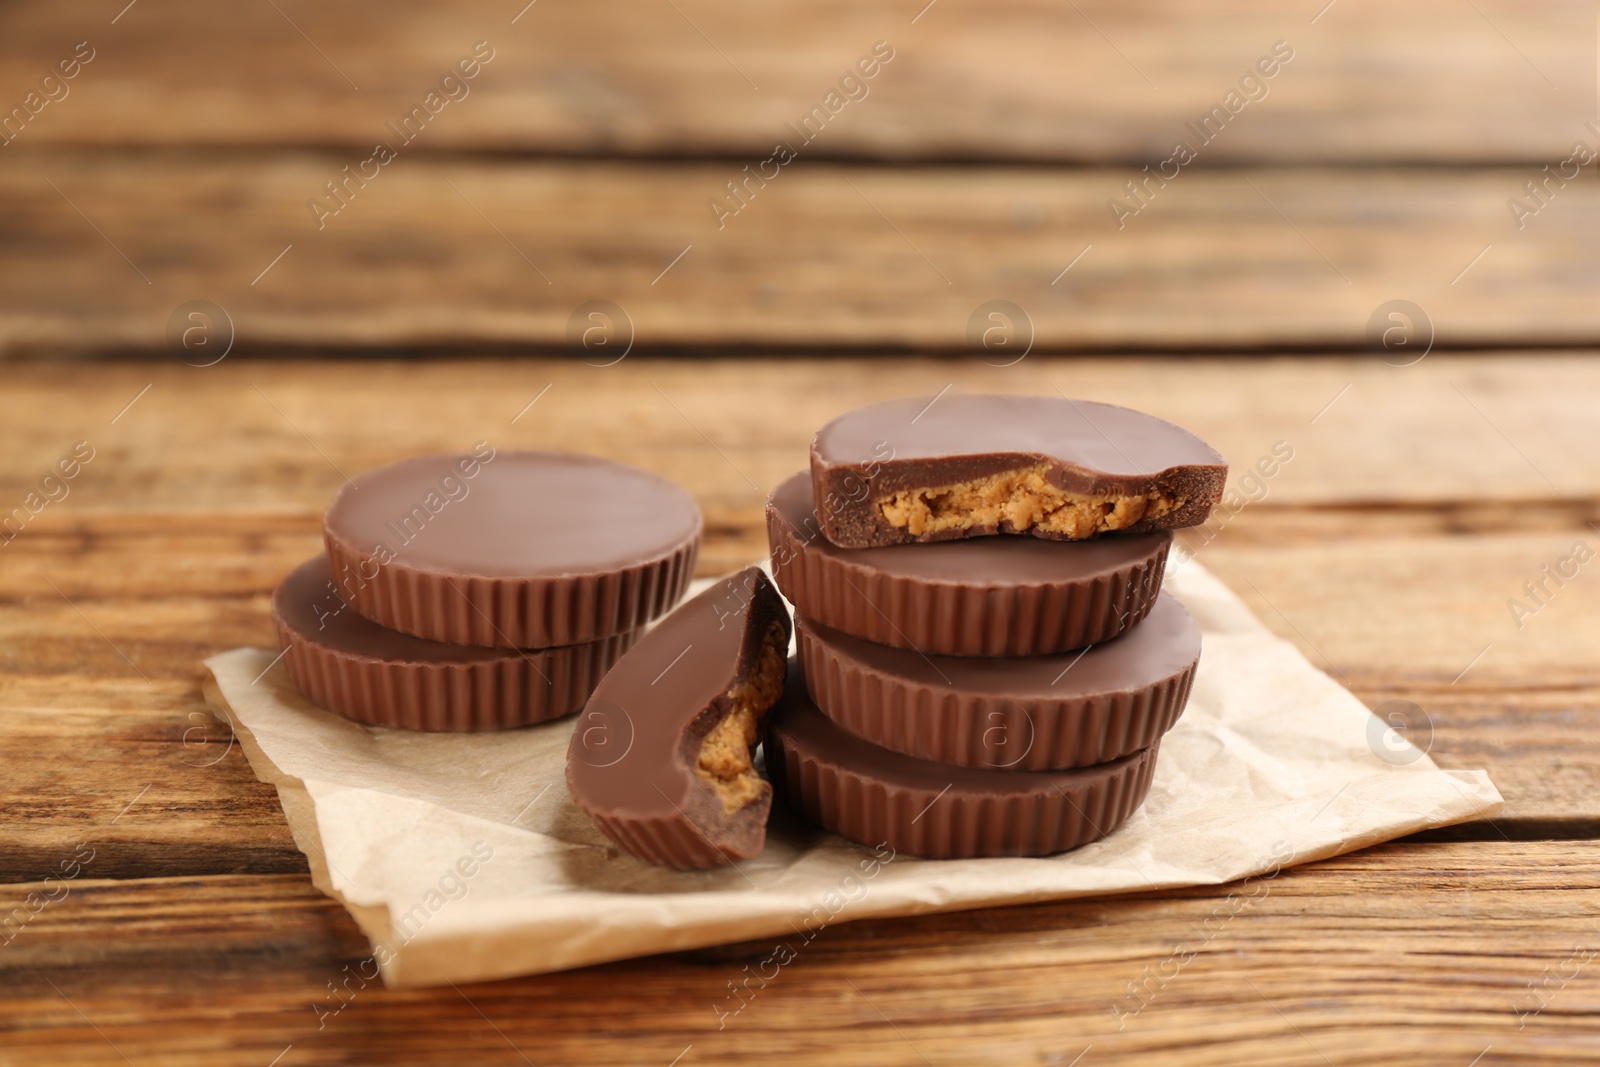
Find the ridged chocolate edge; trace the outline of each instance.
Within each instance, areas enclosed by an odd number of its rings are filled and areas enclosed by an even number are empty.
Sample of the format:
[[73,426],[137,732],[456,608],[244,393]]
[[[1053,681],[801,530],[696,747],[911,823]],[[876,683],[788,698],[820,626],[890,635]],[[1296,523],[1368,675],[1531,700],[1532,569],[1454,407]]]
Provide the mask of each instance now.
[[[871,743],[919,759],[990,770],[1061,770],[1108,762],[1155,744],[1177,722],[1187,702],[1199,658],[1181,672],[1136,690],[1069,699],[1027,701],[980,693],[954,691],[868,670],[844,656],[801,617],[795,619],[798,651],[810,695],[822,712],[844,729]],[[984,743],[989,736],[1019,744],[1027,738],[1025,754],[1003,763]]]
[[765,759],[776,792],[807,819],[844,838],[869,847],[884,843],[898,851],[934,860],[1007,856],[1047,856],[1079,847],[1112,833],[1143,803],[1152,781],[1159,744],[1144,750],[1118,770],[1078,790],[1015,796],[979,795],[951,788],[941,793],[929,788],[909,788],[892,785],[847,768],[818,761],[808,753],[786,745],[777,730],[768,728]]
[[515,650],[496,660],[473,663],[427,664],[382,660],[339,651],[313,641],[275,616],[274,620],[289,676],[301,693],[319,706],[349,719],[366,724],[434,732],[474,732],[517,728],[567,716],[584,706],[597,683],[641,634],[637,628],[593,642],[518,654]]
[[638,628],[666,613],[682,596],[692,578],[704,528],[702,519],[689,539],[662,558],[608,572],[572,577],[489,578],[446,575],[409,567],[401,559],[378,565],[376,575],[366,579],[359,568],[376,561],[337,538],[324,525],[324,539],[334,579],[344,600],[361,615],[380,626],[430,640],[483,647],[538,649],[591,642]]
[[1070,651],[1107,640],[1142,620],[1156,602],[1163,579],[1168,543],[1161,543],[1149,556],[1105,576],[1066,584],[994,588],[925,582],[847,563],[810,549],[769,502],[767,513],[769,546],[775,583],[797,611],[843,633],[890,646],[934,654],[989,657],[1039,655]]
[[[685,818],[676,815],[658,819],[622,818],[587,812],[598,829],[617,846],[640,860],[659,866],[682,870],[697,870],[721,867],[752,856],[714,843]],[[740,812],[758,819],[764,828],[770,809],[772,796],[770,792]]]

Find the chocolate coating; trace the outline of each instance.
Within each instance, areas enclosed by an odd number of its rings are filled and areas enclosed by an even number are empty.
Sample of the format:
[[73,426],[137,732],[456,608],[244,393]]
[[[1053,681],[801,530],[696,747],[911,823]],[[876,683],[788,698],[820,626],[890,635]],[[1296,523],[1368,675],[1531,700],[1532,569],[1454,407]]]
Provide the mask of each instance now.
[[359,613],[385,627],[432,640],[479,646],[537,648],[591,641],[643,626],[679,600],[691,577],[703,527],[700,509],[685,490],[650,472],[587,455],[481,450],[477,453],[421,457],[366,471],[337,492],[324,518],[324,542],[342,595]]
[[809,476],[801,472],[782,483],[768,498],[767,521],[773,571],[779,588],[800,613],[851,636],[932,655],[983,656],[1048,655],[1108,640],[1143,618],[1158,596],[1172,534],[1166,532],[1110,537],[1068,544],[1017,536],[869,549],[841,549],[822,534]]
[[808,697],[799,664],[792,664],[783,700],[768,718],[765,758],[774,789],[796,810],[826,829],[866,846],[886,843],[897,851],[938,859],[989,856],[1043,856],[1081,846],[1112,832],[1145,800],[1153,773],[1158,748],[1153,746],[1108,763],[1064,771],[983,770],[916,759],[871,744],[844,730],[822,713]]
[[781,630],[775,663],[780,673],[791,624],[781,599],[763,572],[753,567],[716,584],[677,609],[642,638],[599,684],[577,723],[568,751],[567,782],[574,800],[615,844],[647,862],[683,869],[711,867],[754,856],[762,850],[771,798],[771,786],[762,781],[752,801],[729,813],[714,785],[695,770],[702,742],[737,703],[736,691],[756,680],[773,626]]
[[341,598],[325,556],[319,556],[299,566],[281,582],[273,596],[273,616],[289,677],[307,698],[329,710],[361,723],[430,731],[472,731],[506,729],[550,720],[578,710],[607,670],[637,638],[640,631],[629,631],[590,643],[530,651],[485,648],[430,641],[381,627],[353,611]]
[[1224,490],[1227,468],[1220,454],[1191,432],[1152,415],[1112,405],[1057,397],[974,394],[955,394],[934,398],[903,398],[858,408],[830,422],[814,435],[810,466],[817,499],[838,502],[821,515],[825,535],[839,546],[855,548],[1021,533],[1052,540],[1076,537],[1038,524],[1019,530],[1005,520],[915,534],[888,521],[880,505],[901,490],[952,485],[1043,465],[1045,480],[1054,488],[1077,494],[1134,496],[1157,491],[1182,502],[1171,510],[1119,528],[1132,533],[1202,524]]
[[986,769],[1053,770],[1106,762],[1155,744],[1183,712],[1200,654],[1201,630],[1178,600],[1164,592],[1141,624],[1114,639],[1079,652],[1033,657],[993,658],[928,656],[851,637],[799,615],[795,620],[799,653],[811,695],[821,710],[848,731],[874,744],[917,758]]

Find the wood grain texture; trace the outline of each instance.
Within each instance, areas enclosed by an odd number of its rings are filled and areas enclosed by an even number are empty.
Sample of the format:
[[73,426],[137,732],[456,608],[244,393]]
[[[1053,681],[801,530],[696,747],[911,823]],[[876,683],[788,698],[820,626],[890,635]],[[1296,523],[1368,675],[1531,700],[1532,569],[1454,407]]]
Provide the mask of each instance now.
[[1168,157],[1190,121],[1209,111],[1276,42],[1285,42],[1295,57],[1204,153],[1208,162],[1558,161],[1593,117],[1593,6],[1574,0],[1530,6],[1495,0],[1469,5],[1438,0],[1400,5],[1348,0],[1325,12],[1321,2],[1139,0],[1135,3],[942,0],[924,11],[925,0],[861,3],[827,0],[750,5],[721,0],[639,5],[610,0],[581,4],[362,2],[318,6],[299,0],[221,8],[194,0],[139,6],[121,15],[97,2],[8,4],[0,28],[0,84],[13,104],[82,39],[96,52],[60,103],[47,105],[17,140],[61,144],[368,145],[422,97],[476,41],[487,41],[496,57],[425,133],[429,149],[598,154],[727,155],[757,163],[880,40],[894,49],[894,58],[805,151],[877,159],[976,158],[1155,162]]
[[[1600,191],[1590,179],[1543,187],[1549,204],[1519,221],[1511,211],[1543,169],[1597,145],[1592,2],[1239,0],[790,2],[310,4],[18,0],[0,14],[0,523],[0,628],[0,1065],[594,1064],[1265,1065],[1589,1063],[1600,1044],[1600,858],[1600,581],[1587,563],[1518,618],[1510,606],[1579,544],[1600,547],[1600,465],[1592,429],[1600,392]],[[1264,620],[1370,705],[1414,704],[1412,735],[1445,767],[1487,767],[1508,801],[1500,816],[1236,885],[827,928],[746,1005],[731,992],[774,948],[752,943],[487,985],[391,993],[360,977],[369,948],[342,907],[313,889],[278,802],[200,698],[201,658],[237,644],[270,645],[269,591],[319,544],[318,513],[348,474],[406,455],[490,443],[596,452],[662,472],[692,490],[708,514],[703,574],[759,556],[763,490],[803,465],[810,432],[837,412],[879,398],[947,389],[1062,393],[1135,406],[1188,424],[1234,464],[1232,505],[1186,541]],[[895,56],[768,184],[726,194],[880,40]],[[1404,368],[1361,353],[1377,307],[1399,298],[1423,307],[1431,356]],[[389,131],[481,39],[494,59],[412,142]],[[1210,142],[1189,130],[1280,40],[1295,56]],[[579,346],[574,309],[596,299],[622,305],[634,348]],[[999,351],[975,348],[968,327],[980,303],[1016,303],[1030,325]],[[399,153],[320,221],[309,204],[381,139]],[[197,299],[222,305],[236,345],[221,364],[222,331],[183,348],[174,310]],[[48,105],[25,95],[81,41],[94,56]],[[1200,157],[1136,200],[1126,186],[1184,139]],[[41,480],[81,440],[94,456],[65,487]],[[1245,472],[1281,442],[1295,453],[1271,478]],[[652,361],[658,352],[783,359]],[[1061,351],[1140,353],[1140,358],[1045,358]]]
[[[878,399],[952,391],[1063,394],[1138,408],[1185,425],[1215,445],[1233,466],[1232,487],[1270,504],[1437,506],[1444,518],[1420,518],[1424,532],[1527,532],[1594,521],[1583,502],[1600,498],[1600,463],[1589,422],[1600,401],[1600,366],[1591,353],[1556,355],[1515,352],[1483,357],[1436,354],[1403,369],[1369,357],[1186,359],[1029,357],[1007,368],[967,359],[626,360],[600,368],[573,358],[423,361],[226,360],[204,370],[169,361],[93,365],[16,363],[0,368],[0,510],[15,505],[79,439],[97,450],[62,502],[47,506],[29,529],[43,531],[73,515],[211,514],[300,516],[320,513],[345,475],[415,453],[464,449],[481,439],[503,448],[579,449],[653,469],[682,482],[709,511],[715,534],[725,522],[744,529],[769,488],[805,466],[813,431],[846,410]],[[1294,451],[1277,475],[1247,493],[1242,476],[1281,441]],[[205,528],[162,528],[172,538],[196,538],[195,551],[204,551]],[[1308,519],[1304,535],[1315,536],[1320,519]]]
[[[228,360],[206,370],[174,365],[9,365],[0,397],[0,450],[9,460],[0,491],[17,503],[80,437],[98,450],[69,488],[0,549],[0,684],[8,772],[0,778],[0,807],[23,816],[0,843],[0,869],[10,881],[32,880],[88,833],[102,833],[101,873],[119,877],[304,869],[270,789],[258,783],[199,698],[200,659],[235,645],[271,646],[268,599],[278,579],[320,548],[318,514],[344,475],[402,456],[471,444],[589,450],[652,468],[688,486],[709,513],[702,574],[722,573],[764,553],[760,492],[803,465],[810,432],[843,408],[882,396],[944,389],[1071,387],[1076,394],[1150,409],[1190,426],[1219,445],[1233,464],[1236,511],[1185,540],[1266,622],[1373,706],[1395,699],[1415,702],[1432,722],[1431,752],[1445,766],[1490,767],[1509,804],[1488,835],[1590,834],[1600,822],[1599,678],[1593,666],[1600,591],[1586,569],[1518,627],[1506,603],[1579,540],[1600,545],[1600,468],[1581,442],[1600,391],[1600,373],[1582,356],[1433,357],[1403,370],[1362,357],[1266,361],[1030,359],[1005,370],[970,361],[626,361],[603,370],[570,361],[281,363]],[[1254,493],[1242,474],[1279,439],[1294,442],[1294,458]],[[1522,453],[1565,487],[1555,497]],[[1494,414],[1488,426],[1455,386]]]
[[[0,870],[8,881],[33,880],[88,834],[104,843],[97,869],[107,877],[304,869],[270,788],[256,782],[225,726],[212,721],[198,691],[201,658],[238,645],[273,646],[268,610],[271,589],[293,566],[320,549],[316,515],[267,523],[280,532],[264,539],[261,519],[172,517],[163,523],[203,529],[204,535],[178,538],[113,517],[80,520],[64,533],[17,539],[15,566],[1,573],[0,698],[5,700],[6,775],[0,781],[0,805],[18,820],[0,844]],[[1262,506],[1201,551],[1201,557],[1255,605],[1264,621],[1375,708],[1398,699],[1420,706],[1429,735],[1414,737],[1445,767],[1489,768],[1508,805],[1490,835],[1585,834],[1600,826],[1600,677],[1583,651],[1598,638],[1595,586],[1577,581],[1520,635],[1489,652],[1460,680],[1455,677],[1503,621],[1476,606],[1504,611],[1500,585],[1529,558],[1529,539],[1438,535],[1397,537],[1347,517],[1325,516],[1320,535],[1361,539],[1365,567],[1303,565],[1315,548],[1270,506]],[[1460,580],[1431,595],[1382,585],[1393,572],[1450,553],[1465,561]],[[741,544],[723,556],[707,552],[708,574],[758,554]],[[1232,547],[1253,530],[1276,546]],[[1388,593],[1384,610],[1352,609]],[[753,538],[758,536],[759,510],[744,516]]]
[[[1600,868],[1588,844],[1394,843],[1244,884],[825,928],[734,1016],[728,989],[773,950],[762,942],[458,989],[391,992],[352,979],[340,1002],[329,987],[359,972],[367,950],[345,914],[298,878],[286,876],[66,883],[68,895],[35,916],[0,954],[0,982],[12,1020],[0,1064],[42,1063],[70,1051],[74,1061],[261,1066],[292,1045],[283,1062],[321,1064],[364,1062],[522,1064],[814,1063],[1049,1064],[1087,1063],[1300,1064],[1587,1063],[1600,997],[1593,975]],[[39,886],[0,888],[0,907],[8,912]]]
[[[11,363],[0,370],[0,499],[20,501],[76,440],[92,440],[96,457],[0,551],[0,917],[14,917],[0,939],[0,1063],[345,1064],[701,1063],[1032,1064],[1150,1064],[1580,1063],[1591,1054],[1600,1002],[1591,975],[1600,880],[1591,838],[1600,832],[1600,679],[1592,668],[1600,597],[1586,568],[1516,631],[1504,601],[1577,538],[1599,544],[1600,478],[1586,435],[1600,380],[1588,356],[1433,356],[1405,369],[1361,357],[1267,360],[1029,359],[1005,369],[970,360],[655,361],[633,357],[606,369],[575,361],[226,361],[204,370],[175,363]],[[319,548],[318,513],[344,475],[405,454],[470,445],[577,448],[644,464],[688,485],[709,511],[708,574],[760,553],[760,490],[802,465],[809,432],[839,410],[882,396],[952,388],[1050,391],[1054,383],[1077,394],[1149,408],[1213,437],[1233,463],[1241,508],[1188,542],[1271,626],[1369,702],[1413,701],[1427,716],[1430,752],[1443,766],[1488,767],[1508,801],[1503,814],[1441,840],[1389,844],[1247,885],[838,927],[824,932],[722,1029],[714,1009],[773,946],[745,945],[456,990],[391,993],[354,979],[368,950],[344,910],[312,889],[272,789],[256,781],[225,726],[204,715],[198,661],[218,648],[271,644],[267,597],[278,577]],[[1254,493],[1239,476],[1278,440],[1293,441],[1295,457]],[[95,853],[78,880],[42,882],[85,845]],[[1481,643],[1494,647],[1461,675]]]
[[1116,219],[1108,206],[1134,172],[976,167],[903,169],[797,162],[721,222],[708,205],[740,171],[730,164],[467,161],[401,154],[320,223],[308,204],[360,154],[81,153],[17,149],[0,181],[0,281],[10,298],[0,312],[0,352],[172,351],[168,322],[182,303],[211,300],[230,315],[241,351],[279,346],[537,346],[570,353],[569,327],[580,304],[607,299],[626,311],[638,348],[924,348],[1011,360],[1016,349],[976,350],[967,333],[980,304],[1003,299],[1021,308],[1008,325],[1038,349],[1304,347],[1361,350],[1378,307],[1400,298],[1422,307],[1438,348],[1600,343],[1600,246],[1582,236],[1600,230],[1600,183],[1573,181],[1519,229],[1506,204],[1536,172],[1526,168],[1471,171],[1282,169],[1187,171],[1151,196],[1137,215]]

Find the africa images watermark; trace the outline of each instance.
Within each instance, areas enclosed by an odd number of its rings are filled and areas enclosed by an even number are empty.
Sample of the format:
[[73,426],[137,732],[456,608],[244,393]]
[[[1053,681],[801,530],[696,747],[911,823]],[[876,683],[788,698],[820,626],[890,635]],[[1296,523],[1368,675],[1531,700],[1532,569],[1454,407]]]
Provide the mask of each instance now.
[[786,122],[784,129],[790,136],[777,142],[770,156],[756,164],[744,166],[739,176],[725,182],[726,198],[721,195],[707,199],[707,205],[719,230],[724,229],[729,219],[739,214],[769,182],[780,176],[783,168],[799,157],[799,149],[809,145],[850,103],[864,100],[870,93],[869,83],[895,56],[895,49],[886,41],[877,41],[868,55],[863,56],[838,79],[836,88],[830,90],[796,122]]
[[80,842],[75,847],[72,855],[58,863],[57,872],[44,877],[40,888],[29,892],[20,904],[0,920],[0,947],[9,946],[33,919],[51,905],[65,900],[71,891],[67,883],[78,877],[95,856],[94,847]]
[[1251,103],[1265,100],[1270,92],[1269,84],[1295,56],[1295,49],[1286,41],[1279,41],[1238,79],[1237,88],[1227,90],[1221,101],[1196,121],[1185,122],[1185,138],[1175,144],[1171,154],[1159,163],[1143,167],[1139,178],[1126,181],[1125,188],[1131,204],[1116,196],[1108,198],[1107,207],[1119,231],[1126,228],[1127,220],[1141,213],[1167,183],[1179,177],[1183,168],[1198,159],[1203,149],[1218,137]]
[[7,546],[20,535],[24,528],[50,505],[65,500],[71,490],[70,484],[95,457],[96,451],[88,441],[79,441],[74,444],[70,452],[62,456],[40,479],[36,487],[25,494],[21,502],[0,516],[0,548]]
[[1576,945],[1561,966],[1570,970],[1556,971],[1552,965],[1545,965],[1537,981],[1530,980],[1526,985],[1528,991],[1525,995],[1526,1007],[1520,1007],[1513,1001],[1513,1007],[1518,1017],[1518,1031],[1523,1030],[1530,1019],[1537,1017],[1571,981],[1575,980],[1586,965],[1598,955],[1594,949]]
[[[1600,158],[1600,150],[1586,141],[1581,140],[1574,143],[1568,156],[1557,163],[1544,165],[1538,175],[1525,181],[1523,187],[1523,196],[1515,196],[1507,198],[1507,206],[1513,221],[1519,231],[1526,227],[1529,219],[1537,215],[1553,201],[1558,193],[1571,181],[1579,177],[1582,167]],[[1593,119],[1585,123],[1585,129],[1600,139],[1600,127]]]
[[[487,841],[478,840],[452,865],[447,867],[434,886],[409,908],[390,919],[394,939],[401,948],[410,943],[434,916],[450,904],[464,899],[469,895],[471,882],[494,856],[494,846]],[[310,1005],[318,1020],[318,1030],[324,1029],[328,1021],[343,1011],[369,983],[378,979],[382,968],[397,955],[397,949],[389,940],[374,941],[372,955],[353,965],[345,964],[338,984],[331,978],[327,983],[329,997]]]
[[445,511],[450,504],[465,500],[471,491],[470,483],[496,456],[496,449],[485,440],[474,444],[471,455],[458,459],[440,478],[435,489],[430,490],[408,510],[384,523],[394,542],[380,540],[353,566],[347,561],[340,563],[340,572],[333,577],[339,587],[329,591],[339,606],[324,613],[321,606],[316,607],[320,630],[327,618],[337,614],[347,600],[377,578],[383,567],[395,561],[406,547],[422,535],[432,520]]
[[794,962],[805,947],[824,929],[848,908],[864,899],[870,891],[869,882],[880,874],[885,867],[896,859],[897,853],[886,841],[874,847],[871,855],[861,859],[856,868],[843,876],[837,887],[828,890],[795,928],[798,938],[797,946],[788,940],[777,942],[769,954],[755,964],[753,974],[749,963],[744,966],[740,980],[727,982],[728,992],[721,1003],[711,1003],[720,1031],[753,1000],[758,992],[780,977],[783,968]]
[[21,101],[0,115],[0,147],[8,146],[53,103],[60,103],[70,95],[71,87],[68,83],[79,75],[84,67],[94,60],[97,53],[86,39],[76,44],[71,55],[61,60],[40,78],[36,88],[25,93]]
[[1234,486],[1227,488],[1202,525],[1192,531],[1197,543],[1184,543],[1177,546],[1175,555],[1184,563],[1217,537],[1233,518],[1250,506],[1265,501],[1270,493],[1270,483],[1295,456],[1294,447],[1285,440],[1279,440],[1235,481]]
[[1128,1019],[1137,1016],[1173,981],[1180,975],[1182,970],[1221,933],[1236,916],[1268,897],[1272,889],[1266,883],[1275,878],[1296,856],[1295,848],[1283,840],[1273,844],[1269,858],[1270,866],[1265,873],[1243,879],[1237,888],[1214,908],[1209,916],[1199,924],[1194,937],[1177,944],[1166,958],[1154,966],[1146,964],[1140,978],[1128,982],[1125,995],[1112,1003],[1108,1010],[1115,1019],[1119,1031],[1124,1028]]
[[1577,578],[1583,565],[1595,558],[1595,550],[1585,539],[1579,539],[1558,559],[1541,565],[1538,577],[1525,580],[1521,589],[1525,600],[1514,596],[1507,599],[1507,609],[1518,630],[1524,629],[1527,619],[1537,614],[1552,601],[1557,592],[1569,582]]
[[383,168],[398,158],[400,149],[409,145],[451,103],[465,101],[471,90],[469,83],[481,73],[482,68],[495,58],[496,53],[486,40],[474,44],[470,55],[462,57],[455,65],[439,77],[437,89],[430,89],[418,104],[414,104],[398,121],[388,121],[385,128],[394,134],[394,141],[386,139],[375,143],[371,156],[353,165],[347,163],[335,178],[324,182],[324,194],[308,199],[307,204],[318,230],[324,229],[329,219],[341,213],[370,182],[379,177]]

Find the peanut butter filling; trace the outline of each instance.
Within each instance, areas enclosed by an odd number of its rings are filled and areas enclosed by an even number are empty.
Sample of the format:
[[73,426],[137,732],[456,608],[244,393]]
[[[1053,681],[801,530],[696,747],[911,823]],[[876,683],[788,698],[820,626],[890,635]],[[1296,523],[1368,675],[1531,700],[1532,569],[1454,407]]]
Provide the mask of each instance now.
[[762,780],[753,767],[752,750],[758,739],[762,716],[777,702],[783,691],[787,665],[787,634],[781,621],[774,620],[765,635],[757,663],[749,678],[731,688],[727,694],[728,710],[703,740],[698,754],[696,771],[711,784],[718,794],[725,815],[730,815],[759,798]]
[[908,530],[913,536],[1008,523],[1017,533],[1039,527],[1071,539],[1083,539],[1103,532],[1124,529],[1142,520],[1159,518],[1181,507],[1186,501],[1156,490],[1136,495],[1071,493],[1050,484],[1046,477],[1049,467],[1044,464],[950,485],[903,490],[879,500],[880,513],[894,527]]

